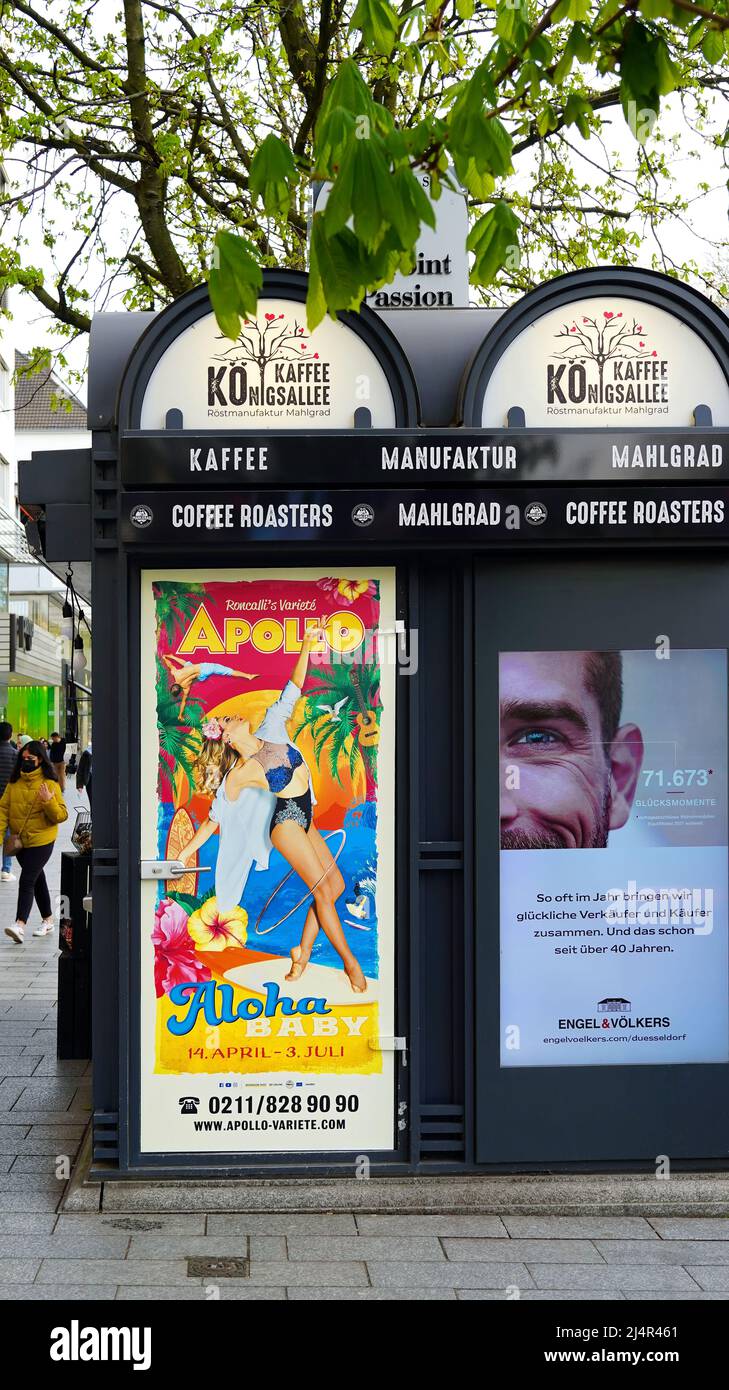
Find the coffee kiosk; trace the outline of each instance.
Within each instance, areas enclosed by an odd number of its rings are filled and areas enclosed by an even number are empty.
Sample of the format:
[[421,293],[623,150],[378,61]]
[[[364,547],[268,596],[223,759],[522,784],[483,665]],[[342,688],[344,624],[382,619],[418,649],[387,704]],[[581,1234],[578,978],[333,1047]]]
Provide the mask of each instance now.
[[203,287],[156,315],[99,314],[93,326],[89,387],[90,456],[36,456],[20,468],[21,501],[39,516],[49,559],[92,560],[95,682],[93,937],[94,1175],[105,1176],[352,1175],[363,1162],[380,1174],[653,1169],[660,1154],[681,1168],[723,1166],[728,1150],[729,1013],[727,823],[727,615],[729,604],[729,337],[725,315],[692,289],[653,272],[600,268],[551,280],[505,311],[437,308],[344,314],[307,331],[305,275],[267,270],[257,312],[233,343],[220,334]]

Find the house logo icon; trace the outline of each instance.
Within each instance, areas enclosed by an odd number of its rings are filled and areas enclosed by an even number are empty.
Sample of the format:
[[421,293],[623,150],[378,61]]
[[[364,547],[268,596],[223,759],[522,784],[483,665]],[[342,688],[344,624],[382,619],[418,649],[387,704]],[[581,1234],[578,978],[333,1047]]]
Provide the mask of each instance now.
[[597,1013],[607,1013],[630,1014],[632,1005],[630,1001],[621,997],[607,997],[597,1003]]

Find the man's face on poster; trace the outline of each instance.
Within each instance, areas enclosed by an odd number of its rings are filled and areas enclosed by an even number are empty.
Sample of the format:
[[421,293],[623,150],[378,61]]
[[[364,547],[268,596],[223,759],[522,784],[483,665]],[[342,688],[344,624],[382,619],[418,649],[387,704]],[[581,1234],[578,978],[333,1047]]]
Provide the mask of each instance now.
[[500,654],[501,844],[502,849],[590,848],[607,846],[609,832],[621,828],[629,819],[643,757],[641,732],[634,724],[617,725],[620,706],[620,677],[614,656],[606,663],[597,652],[538,652]]

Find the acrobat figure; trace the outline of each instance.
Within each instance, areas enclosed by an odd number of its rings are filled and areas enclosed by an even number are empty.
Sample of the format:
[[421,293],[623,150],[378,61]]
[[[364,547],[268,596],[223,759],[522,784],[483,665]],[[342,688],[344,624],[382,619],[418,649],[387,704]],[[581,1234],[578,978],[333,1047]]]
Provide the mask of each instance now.
[[218,663],[190,663],[175,655],[166,655],[160,658],[175,680],[170,689],[170,693],[174,698],[181,697],[179,717],[182,717],[193,684],[197,681],[204,681],[213,675],[228,676],[251,680],[255,679],[255,675],[230,668]]

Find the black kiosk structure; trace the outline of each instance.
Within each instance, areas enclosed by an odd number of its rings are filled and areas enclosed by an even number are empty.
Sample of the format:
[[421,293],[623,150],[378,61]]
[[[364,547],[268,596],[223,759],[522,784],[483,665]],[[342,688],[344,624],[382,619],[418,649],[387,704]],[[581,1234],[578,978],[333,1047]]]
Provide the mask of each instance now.
[[[351,1175],[364,1160],[374,1174],[654,1169],[660,1154],[685,1167],[725,1167],[729,1150],[729,872],[727,868],[729,525],[729,334],[725,315],[692,289],[652,272],[606,269],[574,273],[543,285],[501,315],[476,309],[347,314],[307,331],[304,274],[267,270],[257,313],[234,344],[219,334],[204,287],[156,315],[99,314],[93,325],[89,386],[90,456],[37,455],[20,467],[20,501],[37,515],[50,560],[92,560],[94,618],[93,1165],[95,1176]],[[328,848],[329,898],[297,856],[314,791],[313,826]],[[284,695],[305,646],[309,665],[273,733],[260,722]],[[307,968],[294,979],[290,951],[306,940],[306,921],[317,934]],[[270,827],[285,804],[289,821],[282,839]],[[275,809],[252,825],[255,797]],[[201,825],[208,836],[182,861]]]

